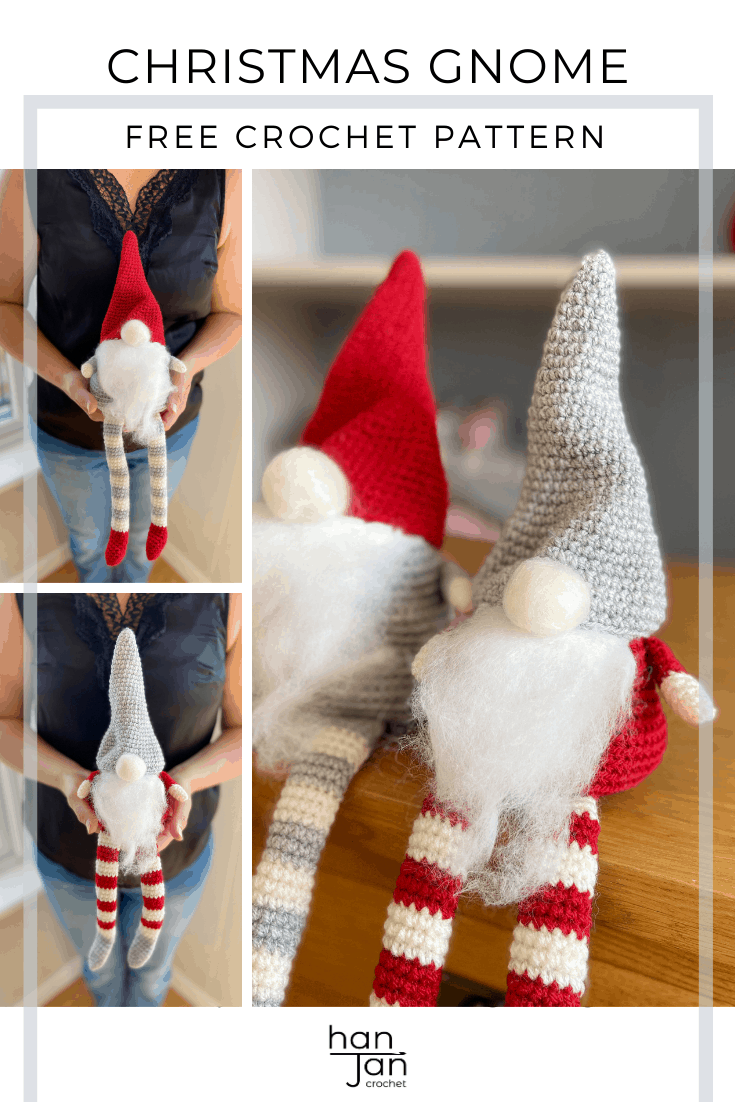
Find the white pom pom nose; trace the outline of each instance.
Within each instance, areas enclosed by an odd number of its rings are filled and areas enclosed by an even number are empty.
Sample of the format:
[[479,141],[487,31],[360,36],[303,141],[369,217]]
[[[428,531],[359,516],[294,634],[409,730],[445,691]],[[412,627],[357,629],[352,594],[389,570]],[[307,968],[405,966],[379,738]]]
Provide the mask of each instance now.
[[344,515],[349,507],[350,491],[348,480],[338,465],[328,456],[318,450],[306,447],[297,447],[276,456],[267,467],[262,480],[262,492],[266,503],[273,514],[284,520],[294,522],[314,522],[324,518]]
[[146,773],[146,766],[143,760],[137,755],[130,753],[125,753],[120,756],[115,767],[117,775],[124,781],[130,783],[137,781]]
[[518,627],[536,636],[554,636],[572,630],[589,616],[591,593],[589,583],[571,567],[548,559],[529,559],[519,564],[508,581],[503,599],[504,610],[509,619]]
[[144,322],[136,319],[131,319],[124,324],[121,329],[121,337],[124,342],[131,346],[136,347],[149,341],[151,336],[151,332]]

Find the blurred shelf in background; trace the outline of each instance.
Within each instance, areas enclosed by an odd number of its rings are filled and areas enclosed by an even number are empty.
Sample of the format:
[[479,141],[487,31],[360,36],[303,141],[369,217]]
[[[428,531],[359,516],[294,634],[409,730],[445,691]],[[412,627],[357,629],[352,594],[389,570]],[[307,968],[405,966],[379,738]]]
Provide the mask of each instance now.
[[[422,258],[422,268],[433,300],[449,301],[460,295],[464,301],[480,301],[491,295],[495,304],[501,299],[524,300],[557,296],[579,267],[576,257],[507,257],[455,259]],[[391,258],[329,256],[325,261],[299,257],[288,261],[255,261],[252,273],[254,294],[265,292],[323,298],[346,303],[364,298],[385,278]],[[697,255],[618,256],[614,258],[620,294],[625,306],[629,299],[637,304],[644,299],[649,307],[651,298],[664,297],[673,306],[672,297],[689,309],[696,308],[700,269]],[[735,256],[717,254],[714,258],[713,270],[717,310],[735,301]]]

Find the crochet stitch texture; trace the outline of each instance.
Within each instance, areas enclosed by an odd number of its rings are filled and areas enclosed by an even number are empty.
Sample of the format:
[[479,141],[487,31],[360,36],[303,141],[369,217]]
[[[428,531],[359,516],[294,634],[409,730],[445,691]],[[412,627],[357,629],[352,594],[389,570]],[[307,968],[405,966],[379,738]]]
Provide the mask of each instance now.
[[290,763],[290,773],[279,798],[253,885],[252,939],[253,945],[253,1006],[278,1006],[283,1002],[293,962],[307,922],[316,872],[327,837],[348,785],[371,752],[387,721],[408,722],[410,715],[409,699],[412,685],[411,658],[444,622],[445,608],[440,587],[441,560],[434,549],[416,541],[396,589],[395,606],[385,628],[379,660],[354,672],[341,672],[321,683],[304,707],[324,721],[310,748]]
[[438,549],[442,541],[448,501],[448,492],[436,431],[436,407],[426,372],[425,326],[425,288],[418,258],[406,250],[396,258],[385,281],[376,291],[337,356],[326,379],[319,404],[302,435],[301,443],[318,448],[333,459],[346,474],[353,492],[349,515],[398,527],[407,534],[420,535]]
[[578,273],[561,298],[544,348],[528,418],[528,464],[518,505],[476,578],[474,589],[476,604],[499,605],[510,574],[517,563],[528,558],[545,557],[571,566],[589,582],[592,592],[589,618],[580,626],[606,631],[629,639],[650,635],[662,624],[666,614],[666,589],[658,542],[653,527],[643,467],[628,433],[619,392],[619,336],[613,263],[603,251],[587,256]]
[[124,234],[120,262],[112,298],[103,322],[101,333],[101,341],[120,338],[120,331],[125,322],[132,318],[145,322],[151,333],[151,341],[165,345],[163,322],[161,310],[147,283],[140,256],[137,238],[133,231],[129,230]]
[[125,628],[119,635],[114,652],[110,677],[109,692],[111,707],[111,721],[97,754],[97,768],[102,772],[114,771],[117,760],[124,753],[137,754],[145,763],[147,772],[157,775],[164,769],[164,757],[149,718],[145,697],[142,667],[134,635],[130,628]]

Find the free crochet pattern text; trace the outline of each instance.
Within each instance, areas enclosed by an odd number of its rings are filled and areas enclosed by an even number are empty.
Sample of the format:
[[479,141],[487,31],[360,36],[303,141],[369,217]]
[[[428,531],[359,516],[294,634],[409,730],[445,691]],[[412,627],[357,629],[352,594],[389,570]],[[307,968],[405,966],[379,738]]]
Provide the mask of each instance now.
[[[397,48],[388,49],[378,58],[364,49],[354,52],[284,48],[246,48],[241,51],[226,49],[218,53],[202,48],[163,51],[141,50],[126,47],[118,49],[108,57],[107,68],[110,76],[117,84],[131,84],[142,81],[148,84],[247,85],[315,85],[321,82],[356,87],[367,87],[383,83],[399,85],[410,81],[409,50]],[[626,48],[540,51],[534,48],[504,50],[500,48],[464,51],[445,46],[419,63],[419,74],[441,85],[471,85],[486,89],[504,84],[628,84],[625,69]]]
[[[291,127],[273,123],[260,124],[243,124],[234,133],[235,145],[244,150],[305,150],[317,147],[330,150],[408,150],[416,147],[417,131],[423,129],[415,124],[393,124],[361,125],[346,123],[332,123],[315,127],[301,122]],[[481,126],[436,124],[426,131],[433,149],[482,150],[509,149],[603,149],[603,125],[574,127],[566,124],[508,124],[488,123]],[[175,126],[128,124],[126,130],[126,148],[187,149],[217,150],[221,147],[216,124],[198,126],[180,124]]]

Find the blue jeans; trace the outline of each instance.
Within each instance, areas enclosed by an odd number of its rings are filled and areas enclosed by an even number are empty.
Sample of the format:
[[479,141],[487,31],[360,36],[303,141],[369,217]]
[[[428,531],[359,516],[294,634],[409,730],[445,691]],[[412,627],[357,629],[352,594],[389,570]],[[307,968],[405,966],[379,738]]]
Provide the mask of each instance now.
[[177,946],[198,905],[211,864],[214,843],[211,831],[208,843],[195,862],[165,884],[165,917],[156,946],[148,963],[136,970],[127,966],[127,951],[138,926],[142,909],[142,896],[139,887],[118,890],[117,932],[113,948],[105,965],[96,973],[87,967],[86,957],[94,939],[96,928],[96,898],[94,882],[80,878],[37,852],[37,865],[52,908],[83,959],[83,978],[97,1005],[103,1007],[157,1007],[163,1005],[171,980],[171,967]]
[[[69,532],[71,554],[81,582],[146,582],[152,567],[146,556],[145,545],[151,519],[148,462],[146,448],[127,454],[130,480],[130,529],[126,556],[118,566],[109,568],[104,557],[111,521],[111,490],[105,453],[69,444],[44,432],[31,419],[30,426],[43,476],[60,510],[65,525]],[[198,423],[197,417],[167,441],[168,469],[168,496],[170,500],[183,475]]]

